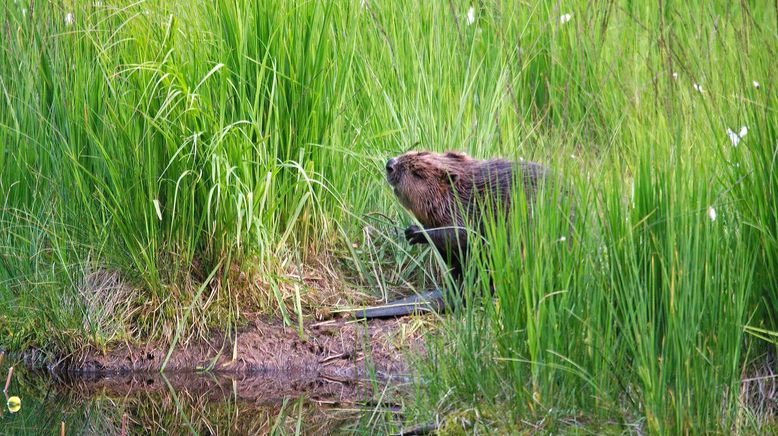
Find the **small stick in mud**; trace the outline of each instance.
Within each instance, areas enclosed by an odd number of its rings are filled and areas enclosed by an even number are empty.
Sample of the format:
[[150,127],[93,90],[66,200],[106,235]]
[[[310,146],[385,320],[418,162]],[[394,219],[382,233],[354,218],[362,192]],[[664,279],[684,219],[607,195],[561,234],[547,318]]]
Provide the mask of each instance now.
[[5,386],[3,392],[6,393],[7,393],[12,379],[13,371],[14,367],[12,366],[8,368],[10,369],[9,370]]
[[127,434],[127,422],[128,416],[125,412],[122,416],[121,432],[121,436],[126,436]]
[[60,436],[65,436],[65,425],[64,421],[61,421],[60,434]]

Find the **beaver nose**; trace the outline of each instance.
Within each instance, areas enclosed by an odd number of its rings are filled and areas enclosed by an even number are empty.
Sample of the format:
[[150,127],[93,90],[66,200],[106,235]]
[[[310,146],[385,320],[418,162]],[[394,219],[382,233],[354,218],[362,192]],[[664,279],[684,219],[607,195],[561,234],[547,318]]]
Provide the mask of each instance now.
[[392,158],[388,160],[386,164],[386,170],[387,174],[390,174],[394,172],[396,163],[396,159],[394,158]]

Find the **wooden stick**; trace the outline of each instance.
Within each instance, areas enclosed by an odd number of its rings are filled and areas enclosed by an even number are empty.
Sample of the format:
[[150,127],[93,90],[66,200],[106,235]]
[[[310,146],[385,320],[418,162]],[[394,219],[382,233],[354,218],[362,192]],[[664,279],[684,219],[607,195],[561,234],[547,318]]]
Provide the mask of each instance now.
[[125,412],[122,416],[121,435],[122,436],[126,436],[127,434],[127,419],[128,417],[126,413]]
[[12,379],[13,369],[14,369],[12,365],[10,368],[9,366],[9,370],[5,386],[3,392],[7,393],[9,387]]
[[61,421],[60,436],[65,436],[65,425],[64,421]]

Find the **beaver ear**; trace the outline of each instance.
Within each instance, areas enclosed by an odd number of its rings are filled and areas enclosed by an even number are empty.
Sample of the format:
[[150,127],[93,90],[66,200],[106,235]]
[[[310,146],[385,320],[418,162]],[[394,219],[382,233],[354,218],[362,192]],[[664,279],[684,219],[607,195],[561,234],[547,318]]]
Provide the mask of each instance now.
[[468,157],[466,153],[460,152],[448,151],[443,155],[447,158],[462,160],[466,159]]

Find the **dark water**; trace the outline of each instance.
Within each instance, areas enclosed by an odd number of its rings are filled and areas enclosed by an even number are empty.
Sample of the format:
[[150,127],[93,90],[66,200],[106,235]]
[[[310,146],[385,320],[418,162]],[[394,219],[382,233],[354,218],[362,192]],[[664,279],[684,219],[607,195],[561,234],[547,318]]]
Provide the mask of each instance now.
[[[17,364],[0,412],[0,435],[59,435],[64,421],[65,434],[115,435],[126,434],[296,434],[386,433],[398,430],[399,415],[385,401],[388,388],[371,384],[275,375],[234,377],[210,374],[136,374],[131,376],[90,377],[56,376],[47,372],[27,370]],[[13,413],[6,400],[14,396],[21,398],[21,408]],[[0,390],[5,384],[9,362],[5,362],[0,368]],[[382,398],[380,406],[373,398]]]

